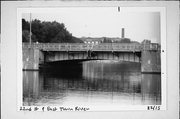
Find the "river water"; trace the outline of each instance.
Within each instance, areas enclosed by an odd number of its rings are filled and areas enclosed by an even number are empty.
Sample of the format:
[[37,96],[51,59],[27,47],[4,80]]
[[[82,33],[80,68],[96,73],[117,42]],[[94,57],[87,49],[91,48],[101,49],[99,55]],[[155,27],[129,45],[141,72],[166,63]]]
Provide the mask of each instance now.
[[142,74],[140,69],[141,69],[140,63],[133,63],[105,60],[93,60],[95,61],[90,61],[71,63],[61,63],[45,70],[41,71],[23,71],[23,106],[58,106],[72,104],[79,105],[77,104],[92,105],[112,104],[127,105],[161,105],[161,74]]

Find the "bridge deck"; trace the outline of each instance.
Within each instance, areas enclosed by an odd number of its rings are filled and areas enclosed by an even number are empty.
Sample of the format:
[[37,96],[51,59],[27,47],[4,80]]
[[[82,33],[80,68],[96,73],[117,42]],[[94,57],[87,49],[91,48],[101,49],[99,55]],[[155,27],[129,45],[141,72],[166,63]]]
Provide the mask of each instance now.
[[147,44],[129,43],[109,43],[93,44],[75,43],[33,43],[31,44],[27,43],[23,43],[23,48],[33,48],[38,49],[44,51],[89,51],[87,50],[96,51],[114,51],[131,52],[139,52],[143,50],[158,50],[160,49],[158,44]]

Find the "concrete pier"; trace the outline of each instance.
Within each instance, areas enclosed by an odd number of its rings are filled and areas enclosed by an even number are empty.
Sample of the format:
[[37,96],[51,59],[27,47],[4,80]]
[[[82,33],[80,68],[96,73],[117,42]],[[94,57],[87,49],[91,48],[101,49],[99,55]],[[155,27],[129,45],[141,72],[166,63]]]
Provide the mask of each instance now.
[[161,71],[161,64],[160,51],[154,51],[149,50],[145,51],[142,51],[141,54],[141,72],[146,73],[160,73]]
[[39,70],[39,54],[40,50],[39,49],[27,48],[28,49],[23,49],[23,70]]

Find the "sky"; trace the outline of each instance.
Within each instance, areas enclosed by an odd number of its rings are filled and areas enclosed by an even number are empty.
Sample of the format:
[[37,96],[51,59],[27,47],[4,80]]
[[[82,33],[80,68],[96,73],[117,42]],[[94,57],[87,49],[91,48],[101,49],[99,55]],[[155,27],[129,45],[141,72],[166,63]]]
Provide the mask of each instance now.
[[[131,40],[140,42],[146,39],[150,40],[155,43],[160,43],[160,14],[157,12],[129,12],[123,11],[125,12],[118,11],[118,7],[63,7],[59,9],[61,10],[51,13],[44,13],[46,12],[38,13],[32,13],[32,19],[38,19],[42,21],[56,21],[60,23],[64,23],[67,29],[73,36],[78,37],[121,37],[121,29],[125,27],[125,36],[126,38],[130,38]],[[23,15],[22,13],[22,18],[26,19],[28,21],[30,20],[30,16],[29,13],[24,13]]]

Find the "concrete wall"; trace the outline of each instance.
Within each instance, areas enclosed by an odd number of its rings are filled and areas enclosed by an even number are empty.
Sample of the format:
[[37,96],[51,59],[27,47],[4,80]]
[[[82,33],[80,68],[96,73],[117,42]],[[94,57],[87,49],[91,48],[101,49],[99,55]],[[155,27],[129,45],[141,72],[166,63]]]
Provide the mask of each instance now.
[[141,72],[154,72],[156,73],[161,72],[161,64],[160,51],[152,51],[148,50],[146,51],[142,51],[141,56]]
[[37,49],[27,48],[29,49],[23,49],[23,70],[38,70],[39,68],[39,52],[41,52]]

